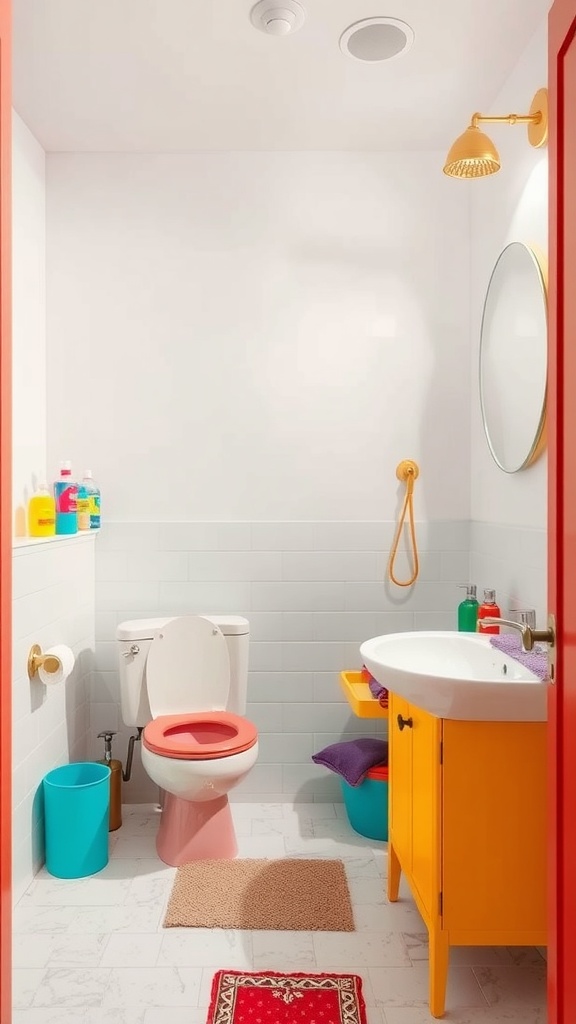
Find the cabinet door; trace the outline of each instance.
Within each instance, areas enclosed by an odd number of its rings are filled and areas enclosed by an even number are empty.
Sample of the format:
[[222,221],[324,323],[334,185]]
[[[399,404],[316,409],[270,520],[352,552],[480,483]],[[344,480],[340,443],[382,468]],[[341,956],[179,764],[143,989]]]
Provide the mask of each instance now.
[[391,693],[390,698],[389,733],[390,804],[389,809],[391,841],[404,872],[410,875],[412,859],[412,728],[403,724],[410,719],[410,707],[408,702]]
[[411,729],[412,737],[412,879],[422,902],[431,917],[438,914],[440,887],[440,832],[441,822],[440,803],[441,781],[441,746],[442,724],[441,720],[410,704],[408,712],[413,724]]

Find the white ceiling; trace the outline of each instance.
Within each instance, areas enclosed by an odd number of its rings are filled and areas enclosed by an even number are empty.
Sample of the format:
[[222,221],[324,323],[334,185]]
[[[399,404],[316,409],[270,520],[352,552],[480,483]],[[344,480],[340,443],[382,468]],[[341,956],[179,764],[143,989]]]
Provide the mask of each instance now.
[[[250,24],[251,0],[14,0],[14,106],[47,151],[164,151],[283,149],[385,150],[445,148],[473,111],[489,106],[530,37],[546,16],[551,0],[301,0],[308,14],[304,26],[292,36],[271,38]],[[349,23],[379,14],[406,20],[415,31],[415,43],[407,55],[386,63],[366,65],[340,53],[338,39]]]

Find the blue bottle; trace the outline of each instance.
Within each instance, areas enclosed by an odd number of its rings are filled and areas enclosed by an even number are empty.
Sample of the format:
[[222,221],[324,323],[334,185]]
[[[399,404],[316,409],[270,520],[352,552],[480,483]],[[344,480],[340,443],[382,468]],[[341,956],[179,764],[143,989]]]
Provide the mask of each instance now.
[[89,502],[90,520],[90,529],[99,529],[101,524],[100,499],[100,490],[93,479],[91,470],[87,469],[84,473],[81,486],[88,497]]
[[56,521],[56,534],[64,534],[68,535],[77,533],[77,485],[72,479],[71,463],[69,461],[61,462],[60,477],[54,484],[54,490]]

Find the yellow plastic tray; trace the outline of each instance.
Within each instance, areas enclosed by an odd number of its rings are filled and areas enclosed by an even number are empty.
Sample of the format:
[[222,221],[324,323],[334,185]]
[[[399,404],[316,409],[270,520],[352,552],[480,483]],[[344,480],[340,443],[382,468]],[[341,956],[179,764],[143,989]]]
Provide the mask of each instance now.
[[372,696],[367,682],[363,680],[361,672],[357,671],[341,671],[340,676],[341,685],[350,706],[356,716],[362,718],[388,718],[388,709],[381,707],[377,700]]

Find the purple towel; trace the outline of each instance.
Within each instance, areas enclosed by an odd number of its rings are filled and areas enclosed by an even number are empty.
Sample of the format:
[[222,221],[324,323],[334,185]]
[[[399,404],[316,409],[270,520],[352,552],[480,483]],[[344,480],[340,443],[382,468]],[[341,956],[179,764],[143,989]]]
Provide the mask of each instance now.
[[503,634],[501,635],[494,635],[490,637],[490,643],[497,649],[525,666],[542,680],[546,679],[548,675],[548,661],[546,653],[544,651],[537,649],[527,652],[523,649],[521,639],[517,634]]
[[361,738],[337,742],[312,755],[312,760],[317,764],[323,765],[341,776],[352,786],[360,785],[367,771],[378,764],[387,764],[388,746],[387,742],[373,737]]
[[[374,698],[382,703],[382,706],[385,706],[385,701],[387,701],[388,695],[388,690],[377,681],[368,670],[364,664],[362,670],[369,675],[368,685],[371,693]],[[383,701],[379,700],[383,697]]]

